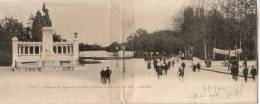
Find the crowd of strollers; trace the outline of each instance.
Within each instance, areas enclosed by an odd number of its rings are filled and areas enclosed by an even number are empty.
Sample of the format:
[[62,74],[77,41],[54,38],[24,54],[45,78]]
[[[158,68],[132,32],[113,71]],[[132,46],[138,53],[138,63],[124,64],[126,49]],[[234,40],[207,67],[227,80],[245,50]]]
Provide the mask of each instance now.
[[[237,81],[239,73],[239,63],[238,58],[234,58],[234,59],[230,61],[230,67],[231,68],[227,69],[231,71],[232,79],[235,79],[233,80]],[[257,76],[257,70],[254,66],[253,64],[251,67],[251,69],[249,74],[249,70],[248,66],[243,63],[243,67],[244,67],[242,72],[245,82],[247,82],[248,76],[250,73],[252,78],[254,81],[255,79],[256,74]]]
[[[147,68],[150,69],[151,69],[152,64],[153,62],[153,67],[157,74],[158,79],[161,77],[159,76],[166,75],[167,77],[167,73],[170,68],[173,67],[177,66],[178,68],[177,75],[178,73],[179,78],[183,78],[185,73],[186,63],[184,61],[180,62],[181,60],[177,58],[167,57],[156,57],[152,58],[146,58],[144,59],[147,64]],[[200,63],[198,62],[195,64],[193,64],[193,72],[200,71],[201,67]]]
[[[167,76],[167,74],[168,70],[174,67],[177,67],[178,69],[177,73],[179,77],[179,79],[184,78],[186,63],[183,61],[181,62],[180,63],[181,59],[170,57],[154,57],[152,58],[144,58],[144,60],[147,64],[147,69],[151,69],[153,64],[153,67],[157,75],[158,79],[163,75]],[[235,60],[230,62],[230,68],[227,69],[230,70],[232,77],[235,81],[237,81],[239,74],[239,65],[238,60]],[[107,69],[102,69],[100,72],[101,80],[102,84],[110,84],[110,79],[112,72],[112,70],[108,67],[105,68]],[[255,80],[255,76],[257,75],[257,69],[256,69],[253,64],[250,72],[247,66],[244,66],[243,73],[242,71],[245,82],[247,82],[248,76],[248,74],[251,74],[252,79]],[[199,73],[201,69],[201,65],[200,62],[198,62],[192,64],[192,71],[194,72],[198,71]],[[205,63],[206,67],[211,67],[211,60],[206,60]]]
[[[153,63],[153,67],[157,74],[157,77],[160,78],[160,76],[165,75],[167,76],[167,73],[170,68],[175,66],[176,65],[178,69],[177,73],[180,79],[184,77],[186,64],[184,61],[180,62],[181,60],[181,59],[169,57],[156,57],[152,58],[146,58],[144,59],[147,64],[147,68],[150,69]],[[239,65],[238,60],[235,60],[230,62],[230,68],[227,70],[230,70],[230,74],[232,75],[232,80],[233,78],[236,82],[239,75]],[[248,67],[243,65],[244,67],[242,73],[245,81],[246,83],[249,75],[250,74],[252,79],[255,80],[255,76],[257,75],[257,69],[252,64],[251,68],[250,72]],[[201,69],[201,65],[200,62],[197,62],[192,64],[192,71],[194,72],[198,71],[198,73]],[[206,67],[211,67],[211,60],[209,59],[204,61],[206,62],[205,63]]]

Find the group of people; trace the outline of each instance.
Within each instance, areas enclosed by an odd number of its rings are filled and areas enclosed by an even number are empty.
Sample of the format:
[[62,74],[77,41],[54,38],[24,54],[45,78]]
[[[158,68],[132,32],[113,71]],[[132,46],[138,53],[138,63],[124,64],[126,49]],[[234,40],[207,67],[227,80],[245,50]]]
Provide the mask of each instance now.
[[[238,58],[234,58],[234,59],[230,61],[231,67],[230,66],[232,78],[233,79],[236,81],[237,81],[239,73],[239,65]],[[243,72],[243,76],[246,83],[247,82],[248,76],[250,73],[254,82],[255,78],[256,74],[257,76],[257,70],[254,66],[253,64],[252,67],[249,74],[249,69],[247,66],[247,65],[243,65],[244,68],[242,74]]]
[[156,72],[158,76],[158,78],[163,75],[163,71],[166,76],[168,71],[169,70],[171,65],[172,65],[171,59],[168,57],[162,57],[158,58],[155,58],[153,61],[153,65]]
[[196,63],[198,64],[193,64],[193,67],[192,68],[193,72],[196,72],[196,68],[199,72],[201,67],[201,66],[199,62]]
[[151,64],[153,61],[153,65],[154,69],[156,72],[158,76],[159,79],[163,74],[166,75],[167,75],[168,70],[172,67],[171,66],[173,67],[175,63],[173,59],[170,57],[155,57],[151,58],[145,58],[145,60],[147,63],[147,69],[151,69],[152,64]]
[[172,57],[155,57],[151,58],[145,58],[145,62],[147,62],[147,69],[151,69],[151,66],[153,62],[153,66],[156,73],[158,77],[159,80],[160,76],[165,75],[167,75],[168,70],[172,68],[176,65],[178,65],[178,69],[177,73],[179,76],[179,78],[183,78],[184,76],[184,72],[186,65],[184,61],[181,63],[178,61],[180,60]]
[[[155,57],[153,58],[145,58],[145,62],[147,63],[147,69],[151,69],[152,64],[153,62],[153,67],[157,74],[158,78],[158,79],[163,75],[167,75],[168,70],[174,67],[174,65],[177,65],[178,70],[177,73],[180,79],[184,77],[185,69],[186,65],[184,61],[183,60],[180,64],[179,59],[175,59],[171,57]],[[103,84],[111,83],[110,79],[112,72],[112,70],[107,67],[105,68],[107,69],[103,68],[100,73],[102,85]],[[232,77],[235,81],[237,81],[239,73],[239,67],[238,60],[235,60],[230,62],[231,64],[230,68]],[[257,75],[257,69],[256,69],[253,64],[249,73],[249,69],[246,65],[245,68],[243,70],[243,75],[245,82],[247,82],[248,76],[250,73],[251,75],[253,80],[255,80],[255,76]],[[199,72],[201,68],[201,64],[198,62],[196,63],[194,63],[192,67],[192,71],[195,72],[198,70],[198,72]],[[209,67],[211,64],[211,60],[208,60],[207,63],[210,63]]]
[[110,70],[109,67],[106,67],[106,69],[102,69],[100,73],[101,79],[101,83],[103,84],[107,84],[107,80],[110,85],[110,79],[112,72],[111,68]]
[[243,75],[245,82],[247,82],[248,74],[252,74],[251,75],[254,82],[255,78],[256,74],[257,76],[257,71],[255,67],[254,66],[253,64],[252,67],[250,71],[250,73],[248,73],[249,71],[249,70],[246,65],[245,68],[243,70]]

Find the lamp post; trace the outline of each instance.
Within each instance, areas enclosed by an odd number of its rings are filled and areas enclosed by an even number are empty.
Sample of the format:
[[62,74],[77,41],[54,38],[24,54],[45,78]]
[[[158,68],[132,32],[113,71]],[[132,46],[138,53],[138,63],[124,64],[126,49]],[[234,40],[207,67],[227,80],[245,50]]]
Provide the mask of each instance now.
[[123,73],[125,73],[125,46],[122,46],[123,54],[122,59],[123,57]]
[[235,53],[235,57],[236,61],[240,61],[238,60],[237,49],[239,47],[236,46],[234,46]]
[[193,52],[194,48],[195,47],[191,46],[191,53],[192,63],[192,67],[193,65]]
[[[125,89],[124,91],[125,83],[125,57],[124,59],[125,55],[125,46],[122,46],[123,56],[122,55],[123,61],[123,69],[122,74],[123,72],[122,77],[122,81],[123,79],[122,86],[122,94],[123,92],[122,96],[124,101],[125,99]],[[125,104],[125,103],[124,102],[124,104]]]
[[116,46],[116,67],[118,67],[118,56],[119,58],[118,52],[119,48],[120,47]]

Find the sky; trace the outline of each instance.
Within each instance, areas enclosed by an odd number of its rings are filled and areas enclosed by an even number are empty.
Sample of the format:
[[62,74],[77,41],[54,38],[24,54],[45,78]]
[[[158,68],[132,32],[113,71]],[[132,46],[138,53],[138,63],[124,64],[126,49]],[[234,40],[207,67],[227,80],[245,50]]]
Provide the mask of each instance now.
[[[61,36],[68,40],[73,39],[73,32],[78,32],[79,36],[79,42],[85,42],[91,44],[96,43],[104,46],[108,45],[114,41],[125,42],[128,35],[134,33],[137,29],[141,28],[151,32],[170,28],[170,20],[179,12],[181,8],[188,5],[188,0],[45,0],[47,3],[47,7],[49,10],[50,18],[52,21],[53,27],[56,33],[61,34]],[[0,19],[6,17],[13,17],[19,20],[26,26],[28,26],[29,18],[31,14],[35,15],[36,11],[41,9],[43,0],[0,0]]]

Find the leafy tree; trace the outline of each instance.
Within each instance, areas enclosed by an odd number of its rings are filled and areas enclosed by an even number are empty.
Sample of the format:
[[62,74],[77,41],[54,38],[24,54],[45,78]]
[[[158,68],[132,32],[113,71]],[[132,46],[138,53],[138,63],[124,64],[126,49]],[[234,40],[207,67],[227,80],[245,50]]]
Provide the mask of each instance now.
[[93,44],[93,45],[85,43],[80,43],[79,46],[79,51],[96,51],[105,50],[101,45]]
[[121,48],[119,43],[116,41],[114,42],[113,42],[108,46],[106,48],[107,51],[110,52],[115,52],[122,49],[119,48]]
[[49,11],[46,7],[46,3],[43,3],[42,10],[44,14],[43,16],[41,12],[41,11],[38,10],[36,13],[35,17],[32,16],[30,19],[33,21],[32,24],[32,39],[35,41],[41,41],[42,39],[42,31],[41,31],[43,27],[51,27],[52,25],[52,23],[49,17]]
[[20,40],[25,41],[29,39],[29,34],[23,26],[22,23],[12,17],[8,18],[7,17],[1,20],[0,31],[0,64],[9,65],[11,64],[12,54],[12,40],[11,40],[13,36],[19,37],[17,38]]
[[[136,51],[139,55],[143,55],[148,52],[158,52],[163,55],[176,54],[180,51],[185,52],[187,58],[193,53],[194,56],[202,58],[204,57],[204,48],[203,44],[205,41],[208,55],[210,55],[206,57],[212,57],[213,52],[213,48],[232,49],[236,46],[243,48],[243,53],[245,57],[249,57],[249,59],[254,59],[256,55],[256,36],[257,38],[256,25],[256,0],[221,0],[217,1],[207,1],[206,6],[197,5],[187,7],[181,10],[180,14],[177,15],[171,20],[173,29],[169,30],[165,30],[157,31],[151,33],[147,33],[144,29],[139,29],[134,33],[128,37],[127,49]],[[223,59],[223,56],[217,56],[218,59]],[[197,4],[202,4],[199,0]],[[191,52],[191,46],[194,50]]]

